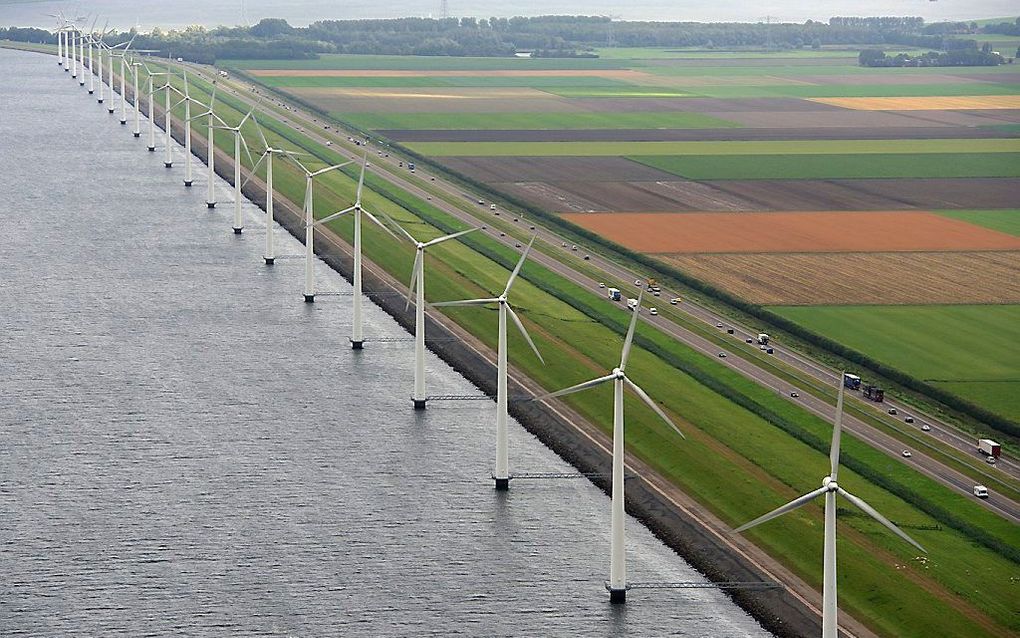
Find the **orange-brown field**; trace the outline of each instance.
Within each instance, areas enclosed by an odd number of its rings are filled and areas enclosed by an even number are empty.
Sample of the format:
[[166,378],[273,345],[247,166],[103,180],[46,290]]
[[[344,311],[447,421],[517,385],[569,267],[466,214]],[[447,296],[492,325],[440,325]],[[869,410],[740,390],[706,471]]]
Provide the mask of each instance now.
[[964,96],[952,97],[934,96],[912,97],[835,97],[809,98],[812,101],[855,110],[971,110],[1016,109],[1020,108],[1020,95],[1002,95],[1000,96]]
[[564,218],[638,252],[651,253],[743,253],[929,251],[1020,250],[1020,238],[960,221],[921,211],[860,211],[856,212],[648,213],[568,213]]
[[1020,303],[1020,252],[990,252],[834,253],[688,255],[661,256],[663,260],[698,278],[754,303],[765,305],[886,304],[953,304]]

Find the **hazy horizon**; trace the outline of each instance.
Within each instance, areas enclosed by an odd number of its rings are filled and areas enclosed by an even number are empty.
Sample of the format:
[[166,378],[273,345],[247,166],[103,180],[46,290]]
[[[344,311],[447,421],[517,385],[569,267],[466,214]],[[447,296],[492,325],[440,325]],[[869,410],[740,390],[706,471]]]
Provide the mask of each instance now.
[[[718,22],[760,22],[768,18],[775,22],[802,22],[808,19],[824,21],[833,16],[919,16],[928,21],[982,19],[1016,15],[1015,0],[979,0],[972,2],[957,0],[864,0],[857,2],[842,0],[823,0],[807,3],[802,0],[773,0],[762,2],[743,0],[727,3],[706,3],[689,0],[653,0],[623,5],[605,0],[580,3],[573,0],[530,0],[512,5],[491,0],[447,0],[450,16],[500,17],[547,15],[612,15],[614,19],[631,20]],[[387,4],[358,0],[341,4],[322,0],[233,0],[221,3],[212,3],[196,0],[178,0],[172,3],[150,5],[141,10],[134,0],[97,0],[89,3],[45,0],[0,0],[0,25],[52,27],[54,19],[46,15],[60,11],[67,15],[90,16],[121,30],[137,25],[146,31],[154,26],[172,28],[198,24],[206,26],[253,24],[266,17],[283,18],[295,26],[304,26],[317,20],[328,20],[439,16],[441,0],[408,0]]]

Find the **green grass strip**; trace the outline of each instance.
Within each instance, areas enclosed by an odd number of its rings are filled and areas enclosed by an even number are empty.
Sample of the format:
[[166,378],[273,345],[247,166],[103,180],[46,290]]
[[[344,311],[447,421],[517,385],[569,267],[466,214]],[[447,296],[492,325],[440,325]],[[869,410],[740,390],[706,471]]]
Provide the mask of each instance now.
[[951,210],[935,211],[940,215],[978,225],[984,227],[1020,237],[1020,209],[1001,209],[999,210]]
[[361,128],[372,130],[569,130],[584,129],[676,129],[731,128],[740,127],[738,123],[699,113],[679,112],[647,113],[599,113],[595,112],[573,113],[547,112],[473,113],[460,113],[426,112],[409,114],[376,112],[378,113],[337,113],[336,117],[352,123]]

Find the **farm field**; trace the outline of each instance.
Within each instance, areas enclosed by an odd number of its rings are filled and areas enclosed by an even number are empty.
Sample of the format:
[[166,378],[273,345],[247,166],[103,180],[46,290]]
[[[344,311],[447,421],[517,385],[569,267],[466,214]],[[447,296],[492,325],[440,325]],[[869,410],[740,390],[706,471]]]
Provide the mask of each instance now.
[[[593,59],[436,58],[333,55],[316,60],[231,63],[255,79],[391,143],[396,153],[405,148],[505,197],[507,202],[542,209],[637,252],[641,252],[755,304],[770,306],[1017,303],[1020,190],[1020,71],[1014,66],[868,69],[857,65],[857,51],[830,49],[777,52],[605,48]],[[995,394],[969,388],[971,399]]]
[[846,306],[774,307],[773,310],[849,346],[887,362],[897,368],[1014,418],[1020,417],[1020,379],[1017,375],[1017,345],[1020,341],[1020,305]]

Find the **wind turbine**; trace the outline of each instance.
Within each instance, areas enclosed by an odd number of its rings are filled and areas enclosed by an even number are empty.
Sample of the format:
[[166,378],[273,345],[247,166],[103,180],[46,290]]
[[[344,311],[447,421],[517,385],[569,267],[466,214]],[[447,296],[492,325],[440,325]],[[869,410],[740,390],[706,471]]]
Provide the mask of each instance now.
[[226,124],[214,111],[217,87],[215,79],[212,83],[213,90],[207,110],[188,119],[187,126],[190,130],[190,120],[199,119],[203,117],[207,118],[207,150],[206,162],[208,171],[207,188],[207,208],[211,209],[216,207],[215,186],[215,131],[214,120],[224,127]]
[[830,448],[830,474],[823,478],[821,487],[798,498],[736,529],[733,533],[738,533],[792,511],[812,501],[820,495],[825,494],[823,574],[822,638],[837,638],[837,616],[836,551],[836,494],[840,495],[901,538],[923,552],[928,553],[923,547],[859,497],[852,495],[837,484],[839,466],[840,442],[844,391],[841,373],[837,402],[835,420]]
[[624,386],[629,386],[639,398],[682,438],[682,433],[660,407],[634,382],[624,373],[629,356],[641,307],[642,292],[635,307],[624,343],[619,366],[613,369],[610,374],[535,398],[536,402],[582,391],[612,380],[614,389],[613,443],[612,466],[610,579],[606,585],[612,603],[625,603],[627,587],[625,550],[624,465]]
[[425,409],[426,405],[425,384],[425,332],[424,309],[425,304],[424,259],[425,249],[459,237],[478,229],[473,228],[440,237],[426,242],[418,241],[401,226],[395,223],[396,228],[416,247],[416,253],[412,268],[412,273],[408,291],[407,308],[411,303],[411,294],[417,293],[415,303],[416,307],[415,352],[414,384],[412,397],[414,408],[418,410]]
[[[155,126],[154,113],[155,93],[163,90],[165,103],[164,108],[165,151],[164,156],[164,163],[166,168],[172,168],[171,102],[171,91],[177,91],[172,85],[170,80],[172,73],[168,64],[167,71],[159,72],[153,72],[142,62],[148,77],[149,84],[147,93],[148,101],[149,137],[148,151],[155,152]],[[165,82],[161,86],[153,88],[153,78],[157,76],[166,76]]]
[[86,32],[79,30],[78,41],[81,72],[79,76],[79,86],[85,87],[85,75],[86,71],[85,66],[85,48]]
[[315,171],[311,171],[291,154],[287,154],[283,156],[291,160],[305,173],[306,183],[304,202],[305,224],[305,266],[304,289],[304,302],[309,303],[314,302],[315,290],[314,267],[314,221],[313,182],[315,178],[330,171],[339,169],[353,162],[351,160]]
[[[241,208],[242,195],[241,168],[241,153],[242,145],[248,157],[250,163],[255,165],[247,145],[240,131],[245,123],[252,115],[256,107],[254,105],[235,127],[227,126],[221,119],[221,125],[212,128],[233,132],[234,138],[234,203],[233,226],[234,234],[241,235],[243,228],[243,220]],[[210,154],[214,150],[210,145]]]
[[314,225],[322,225],[348,213],[354,213],[354,260],[352,277],[354,286],[353,297],[353,315],[352,334],[350,339],[353,349],[359,350],[363,348],[364,338],[363,334],[362,287],[362,215],[367,216],[370,220],[389,234],[395,239],[400,239],[375,216],[363,208],[361,199],[364,182],[365,173],[368,166],[366,149],[362,164],[354,205],[350,207],[334,213],[314,222]]
[[251,118],[266,149],[255,163],[249,176],[244,183],[256,176],[259,165],[266,160],[266,232],[264,254],[265,265],[273,265],[275,261],[274,203],[273,168],[275,155],[288,156],[304,156],[308,154],[274,148],[270,145],[254,113]]
[[535,241],[534,235],[511,273],[502,294],[497,297],[435,303],[434,306],[487,306],[498,303],[497,389],[496,436],[496,456],[494,477],[496,490],[504,491],[509,489],[508,435],[507,392],[507,315],[511,317],[521,334],[530,346],[540,361],[545,362],[520,319],[509,304],[508,297],[511,289]]
[[[121,85],[120,89],[121,101],[121,116],[120,121],[121,125],[126,125],[127,121],[126,116],[126,106],[127,102],[126,85],[126,79],[127,75],[126,70],[127,63],[126,58],[134,37],[129,41],[110,47],[109,64],[109,70],[111,93],[111,98],[108,110],[110,114],[114,113],[114,103],[113,99],[114,91],[114,50],[119,49],[122,45],[124,48],[116,57],[120,57]],[[135,102],[134,106],[137,112],[138,105],[137,76],[135,82],[134,98]],[[137,68],[134,73],[137,75]],[[135,137],[140,136],[136,134]]]
[[[185,131],[185,168],[184,183],[185,187],[191,187],[193,182],[192,173],[192,151],[191,106],[193,102],[201,107],[205,105],[191,97],[187,76],[186,68],[181,65],[181,71],[183,79],[184,92],[182,100],[178,104],[184,103],[185,113],[184,112]],[[211,110],[212,106],[210,102],[209,109]]]
[[64,43],[66,38],[65,37],[66,21],[63,17],[63,13],[59,12],[55,14],[47,14],[48,17],[52,17],[56,19],[58,24],[56,32],[58,43],[58,66],[64,67],[65,53],[65,48]]
[[94,19],[90,32],[87,34],[89,79],[88,94],[90,95],[94,94],[95,86],[95,71],[93,55],[93,46],[95,39],[95,24],[98,17]]

